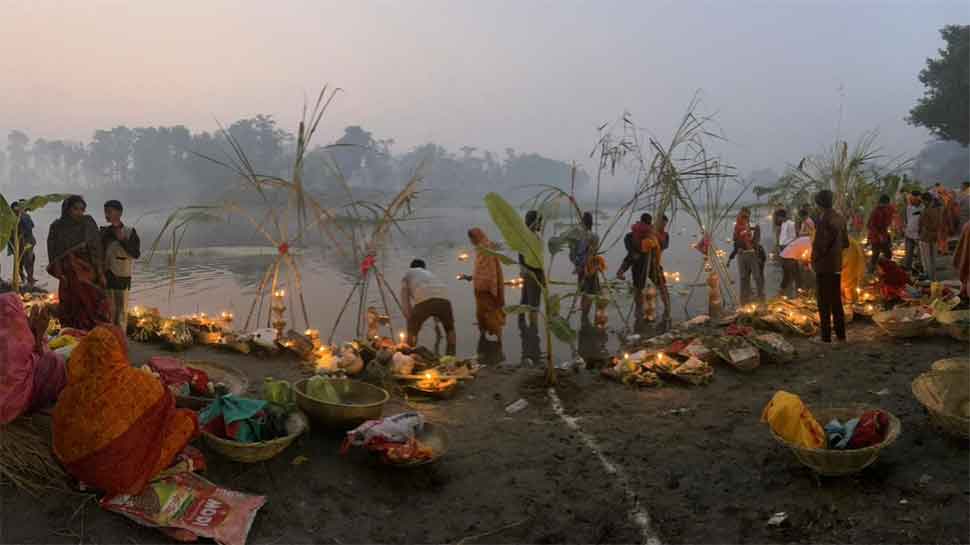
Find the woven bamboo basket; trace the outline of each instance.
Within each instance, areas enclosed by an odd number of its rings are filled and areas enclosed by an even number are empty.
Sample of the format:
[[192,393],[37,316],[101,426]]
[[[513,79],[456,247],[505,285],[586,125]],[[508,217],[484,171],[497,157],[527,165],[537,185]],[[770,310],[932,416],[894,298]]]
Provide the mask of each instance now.
[[955,358],[947,358],[935,361],[931,367],[931,371],[959,371],[970,372],[970,357],[959,357]]
[[[896,309],[877,313],[872,316],[874,322],[889,335],[898,338],[908,338],[921,336],[925,334],[935,319],[931,315],[921,318],[916,317],[923,311],[913,308],[906,308],[902,309]],[[899,319],[908,315],[913,319],[903,321]]]
[[252,443],[241,443],[221,438],[205,431],[201,432],[208,447],[225,457],[236,462],[249,463],[255,463],[265,461],[275,457],[288,447],[303,433],[308,429],[309,425],[305,415],[297,410],[301,424],[300,430],[287,436],[267,441]]
[[965,325],[970,317],[970,310],[951,311],[940,312],[936,318],[948,335],[957,340],[966,342],[970,340],[970,326]]
[[966,370],[952,369],[944,371],[931,370],[918,376],[912,383],[912,392],[917,399],[926,409],[932,423],[945,433],[970,440],[970,371]]
[[[882,450],[895,442],[901,432],[901,423],[896,417],[884,410],[889,419],[889,429],[884,440],[878,444],[859,449],[846,450],[806,448],[791,444],[773,432],[771,432],[775,440],[789,448],[798,460],[819,474],[825,476],[841,476],[857,473],[875,462]],[[819,423],[823,425],[833,419],[837,419],[843,422],[860,416],[870,408],[863,407],[840,408],[812,409],[813,414]]]

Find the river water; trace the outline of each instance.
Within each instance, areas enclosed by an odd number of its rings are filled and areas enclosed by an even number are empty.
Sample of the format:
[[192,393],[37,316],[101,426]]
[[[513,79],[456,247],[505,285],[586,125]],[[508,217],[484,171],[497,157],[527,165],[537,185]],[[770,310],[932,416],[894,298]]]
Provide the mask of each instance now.
[[[131,304],[159,308],[163,315],[233,312],[236,326],[242,328],[256,293],[258,284],[275,257],[276,249],[261,240],[243,220],[228,225],[210,224],[192,226],[183,243],[174,272],[167,264],[167,254],[157,254],[150,262],[147,255],[161,223],[160,216],[142,216],[136,211],[126,211],[126,219],[138,230],[142,240],[143,256],[135,265]],[[460,274],[470,274],[473,260],[459,261],[460,253],[474,254],[465,234],[473,226],[482,227],[494,241],[501,238],[484,208],[422,208],[415,213],[419,217],[400,224],[404,233],[396,232],[377,262],[389,284],[398,291],[401,278],[412,258],[421,258],[448,287],[456,318],[459,356],[479,355],[491,364],[499,361],[520,362],[526,357],[538,362],[542,331],[510,315],[503,345],[480,340],[475,322],[474,301],[470,283],[456,278]],[[359,264],[324,244],[311,242],[295,250],[303,282],[303,294],[312,327],[318,329],[326,340],[344,302],[357,280]],[[670,227],[670,247],[663,255],[665,271],[680,273],[680,281],[671,284],[673,320],[706,312],[707,299],[705,286],[689,292],[689,286],[700,281],[698,274],[703,258],[692,246],[697,240],[697,226],[690,217],[679,213]],[[606,331],[580,326],[578,308],[569,321],[580,333],[577,344],[580,354],[588,359],[615,349],[617,332],[626,330],[623,314],[630,313],[631,299],[625,292],[609,310],[609,326]],[[34,212],[38,243],[37,276],[39,285],[54,292],[57,283],[42,270],[47,261],[44,241],[57,206]],[[335,331],[334,341],[353,339],[356,327],[356,310],[359,300],[355,297]],[[554,280],[571,281],[573,277],[566,255],[555,257],[551,271]],[[606,251],[609,275],[612,279],[625,253],[621,242]],[[394,333],[404,329],[404,323],[393,299],[387,298]],[[573,347],[554,340],[554,353],[558,362],[572,357]],[[730,220],[717,237],[718,247],[729,252]],[[366,303],[383,309],[383,300],[372,282]],[[420,335],[421,343],[432,344],[435,337],[430,320]],[[301,331],[304,327],[301,313],[288,311],[285,317]],[[506,304],[518,303],[520,288],[506,287]],[[768,265],[768,294],[777,290],[774,269]],[[516,267],[505,267],[506,279],[520,275]],[[4,258],[4,276],[9,276],[10,258]],[[291,284],[283,286],[288,290],[296,288]],[[606,243],[617,237],[612,233]],[[606,216],[599,223],[609,223]]]

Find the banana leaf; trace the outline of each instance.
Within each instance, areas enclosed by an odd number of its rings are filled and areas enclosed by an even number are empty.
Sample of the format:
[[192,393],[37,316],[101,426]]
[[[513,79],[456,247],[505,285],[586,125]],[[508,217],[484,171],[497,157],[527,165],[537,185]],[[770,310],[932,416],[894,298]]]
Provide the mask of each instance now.
[[46,206],[51,203],[60,202],[66,199],[71,195],[68,194],[49,194],[45,195],[40,195],[34,196],[26,200],[24,204],[24,209],[28,211],[33,211]]
[[576,333],[570,326],[567,320],[559,316],[553,316],[548,319],[547,325],[550,331],[562,342],[571,343],[576,339]]
[[13,232],[18,220],[16,215],[10,207],[4,197],[0,194],[0,249],[4,248],[13,235]]
[[508,246],[522,255],[527,265],[537,269],[543,268],[544,255],[542,243],[538,236],[526,226],[520,214],[504,199],[496,193],[489,193],[484,198],[486,206],[493,221],[498,227],[502,234],[504,240]]

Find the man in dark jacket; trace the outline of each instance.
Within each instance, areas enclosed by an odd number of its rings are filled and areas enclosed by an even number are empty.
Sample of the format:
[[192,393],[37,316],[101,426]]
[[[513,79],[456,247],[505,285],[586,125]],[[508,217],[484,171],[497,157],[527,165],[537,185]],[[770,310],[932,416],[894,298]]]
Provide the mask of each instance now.
[[832,324],[833,320],[837,339],[843,343],[846,339],[844,312],[842,304],[841,287],[842,253],[849,246],[845,219],[833,209],[833,192],[824,190],[815,195],[815,203],[820,207],[820,214],[816,226],[816,234],[812,244],[812,265],[815,272],[817,285],[816,295],[820,318],[821,341],[827,343],[831,342]]

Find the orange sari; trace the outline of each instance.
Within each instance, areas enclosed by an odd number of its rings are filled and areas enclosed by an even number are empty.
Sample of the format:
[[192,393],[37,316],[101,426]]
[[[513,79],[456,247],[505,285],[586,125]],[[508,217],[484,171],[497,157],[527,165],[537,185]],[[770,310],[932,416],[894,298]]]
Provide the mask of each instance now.
[[477,246],[473,274],[473,285],[476,304],[476,319],[480,328],[488,333],[499,336],[504,328],[506,321],[503,271],[500,260],[495,256],[478,248],[484,247],[490,250],[495,250],[495,246],[480,228],[474,228],[469,231],[470,240]]
[[111,494],[139,494],[154,476],[171,464],[174,458],[198,432],[197,415],[192,411],[176,409],[171,392],[152,376],[131,367],[126,356],[120,330],[101,326],[96,328],[82,340],[72,353],[68,368],[68,384],[59,397],[53,413],[53,451],[71,475],[87,484]]

